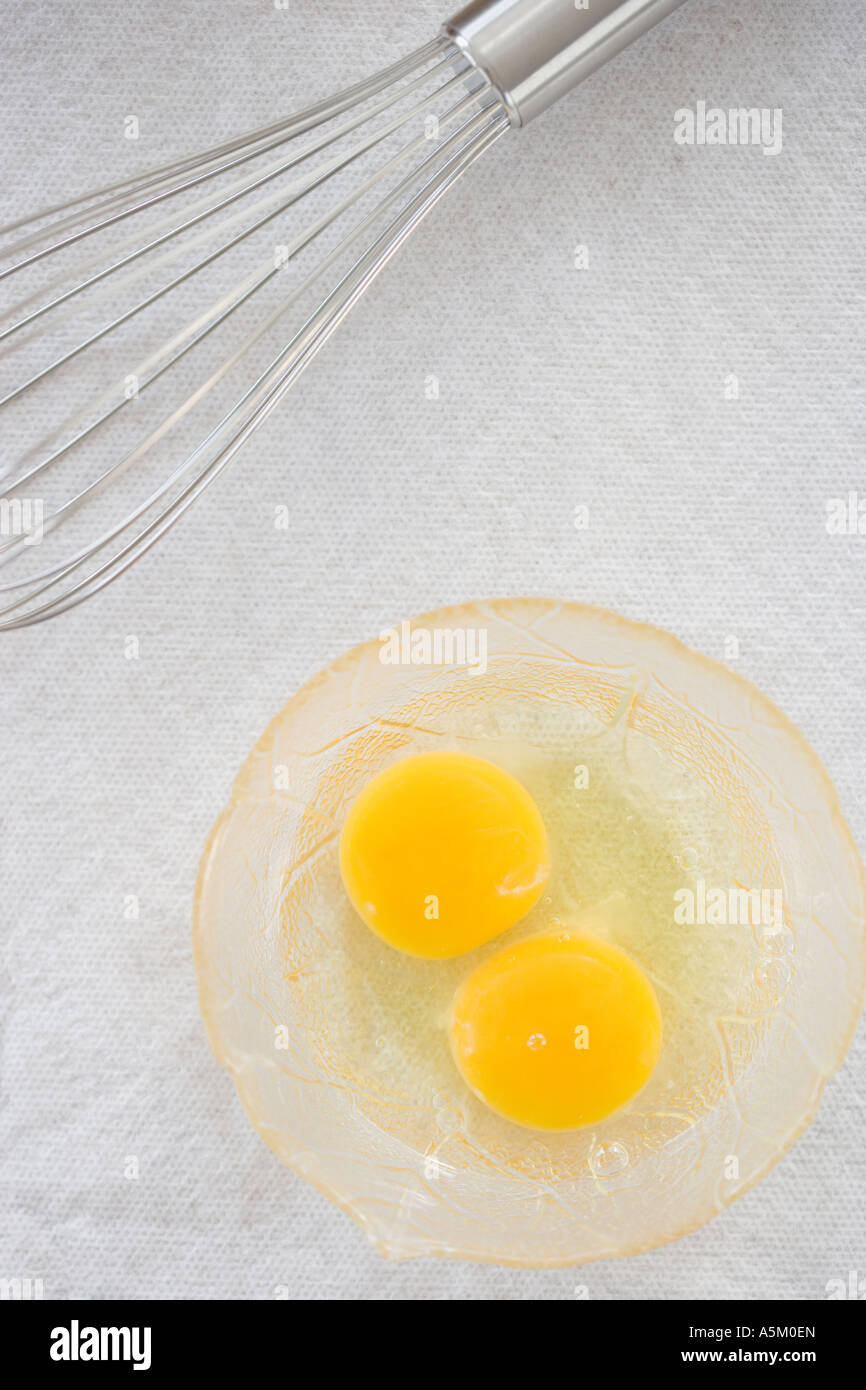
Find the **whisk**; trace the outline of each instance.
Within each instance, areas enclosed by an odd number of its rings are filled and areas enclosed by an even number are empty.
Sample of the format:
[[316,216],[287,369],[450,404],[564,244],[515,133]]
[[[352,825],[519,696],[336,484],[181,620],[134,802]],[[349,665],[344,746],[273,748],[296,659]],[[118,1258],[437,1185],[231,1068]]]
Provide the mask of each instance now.
[[1,229],[0,292],[14,296],[0,320],[0,631],[42,622],[80,604],[122,574],[174,525],[250,438],[419,222],[466,170],[509,129],[523,126],[683,0],[476,0],[444,25],[440,35],[401,61],[299,114],[136,178],[119,182]]

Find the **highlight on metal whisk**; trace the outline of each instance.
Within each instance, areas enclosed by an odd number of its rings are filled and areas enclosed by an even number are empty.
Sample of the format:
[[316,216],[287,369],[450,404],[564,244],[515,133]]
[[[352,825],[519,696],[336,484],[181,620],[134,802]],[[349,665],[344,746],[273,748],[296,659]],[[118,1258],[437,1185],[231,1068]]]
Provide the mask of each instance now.
[[424,215],[505,130],[525,123],[682,0],[595,0],[590,10],[577,9],[572,0],[477,0],[445,25],[440,36],[403,60],[298,115],[0,229],[0,631],[36,624],[76,606],[115,580],[171,528],[250,438]]

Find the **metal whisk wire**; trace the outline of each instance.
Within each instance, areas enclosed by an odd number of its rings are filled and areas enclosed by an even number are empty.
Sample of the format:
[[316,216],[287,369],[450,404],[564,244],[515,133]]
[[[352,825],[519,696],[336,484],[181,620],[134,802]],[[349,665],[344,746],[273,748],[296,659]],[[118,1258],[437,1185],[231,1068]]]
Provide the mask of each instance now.
[[[0,631],[36,624],[76,606],[111,583],[173,526],[261,424],[417,224],[462,174],[509,128],[527,124],[684,0],[595,0],[591,8],[560,0],[469,0],[431,43],[353,87],[275,124],[54,208],[0,231],[16,238],[0,255],[0,289],[28,287],[0,319],[0,568],[17,563],[11,581],[0,585]],[[58,532],[71,537],[67,556],[19,578],[30,547]],[[298,205],[309,211],[300,230],[276,245],[266,239]],[[287,269],[294,279],[289,293],[278,297],[274,280]],[[59,500],[47,508],[43,493],[56,487]],[[275,292],[268,304],[258,293],[268,285]]]
[[[145,237],[132,237],[58,281],[43,284],[10,310],[0,331],[0,360],[22,344],[42,343],[57,312],[83,302],[90,311],[152,270],[180,261],[179,272],[62,349],[2,393],[0,415],[22,405],[56,374],[79,366],[89,353],[178,291],[182,320],[162,329],[145,355],[135,336],[116,382],[105,385],[105,371],[118,372],[113,359],[97,359],[88,379],[86,402],[75,392],[76,407],[33,444],[32,429],[13,426],[6,438],[25,442],[15,465],[0,464],[0,566],[6,565],[85,510],[129,469],[136,473],[163,446],[162,469],[139,498],[58,562],[0,586],[0,631],[42,622],[83,602],[120,576],[177,522],[273,409],[420,220],[511,123],[500,99],[458,48],[443,36],[392,67],[299,115],[209,151],[40,214],[38,229],[19,223],[4,232],[25,229],[6,253],[13,263],[0,272],[1,283],[52,265],[57,257],[143,213],[166,212]],[[184,309],[183,295],[194,277],[214,266],[319,189],[329,194],[294,238],[208,294],[204,308]],[[140,411],[142,397],[186,367],[189,354],[218,337],[221,329],[228,338],[193,377],[161,395],[143,432],[102,442],[116,423]],[[42,499],[22,498],[20,490],[46,478],[57,464],[91,455],[105,466],[85,473],[47,514]],[[233,337],[227,329],[260,291],[311,249],[316,259],[287,293]],[[172,200],[273,152],[281,152],[275,162],[248,171],[221,193],[175,211]],[[226,384],[225,398],[204,421],[192,449],[173,445],[179,427]],[[318,297],[286,340],[285,317],[315,291]],[[187,264],[183,259],[215,236],[218,244]],[[286,188],[281,177],[312,162],[312,167]],[[312,131],[317,135],[285,153],[282,147]],[[362,215],[347,231],[341,221],[354,208]],[[332,196],[331,187],[347,172],[353,181]],[[405,142],[406,131],[426,120],[425,128]],[[329,270],[339,278],[318,288]],[[239,367],[243,378],[226,385]]]

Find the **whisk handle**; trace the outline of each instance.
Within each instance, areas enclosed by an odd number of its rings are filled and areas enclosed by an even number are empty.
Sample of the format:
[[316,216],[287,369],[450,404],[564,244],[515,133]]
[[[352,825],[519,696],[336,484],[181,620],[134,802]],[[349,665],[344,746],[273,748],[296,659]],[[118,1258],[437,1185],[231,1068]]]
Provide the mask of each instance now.
[[682,0],[577,0],[474,0],[447,22],[444,30],[460,45],[500,92],[515,126],[527,123],[621,50],[680,5]]

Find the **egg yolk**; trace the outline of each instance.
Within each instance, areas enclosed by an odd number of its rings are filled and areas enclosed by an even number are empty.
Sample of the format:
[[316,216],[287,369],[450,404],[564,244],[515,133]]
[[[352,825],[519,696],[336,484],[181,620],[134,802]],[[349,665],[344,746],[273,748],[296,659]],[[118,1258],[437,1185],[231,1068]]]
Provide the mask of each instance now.
[[365,922],[389,944],[414,956],[445,959],[464,953],[497,936],[529,912],[541,895],[549,870],[547,839],[542,817],[530,795],[509,773],[479,757],[455,752],[432,752],[409,757],[385,769],[366,786],[350,809],[340,840],[340,869],[349,898]]
[[453,1006],[450,1033],[452,1051],[459,1070],[473,1091],[499,1114],[522,1125],[545,1130],[567,1130],[594,1123],[611,1114],[640,1090],[654,1070],[661,1048],[661,1017],[654,991],[644,974],[622,950],[590,937],[559,932],[532,936],[494,955],[475,970],[459,988]]

